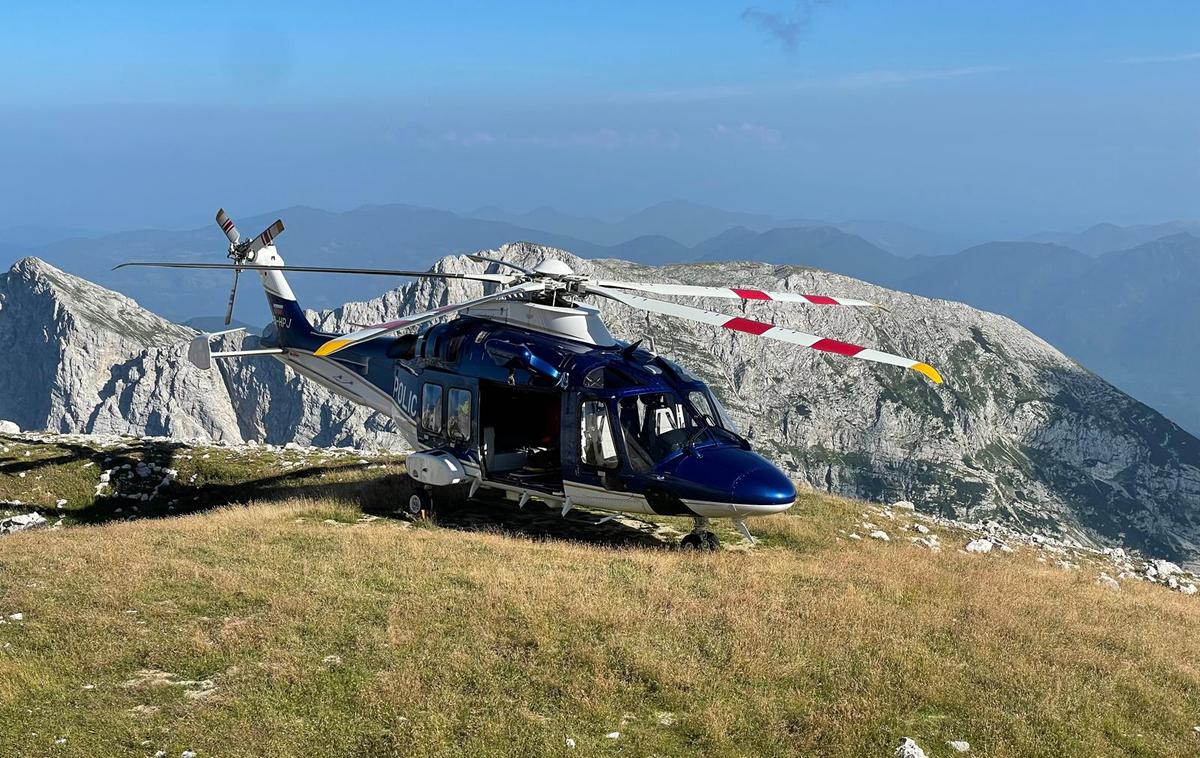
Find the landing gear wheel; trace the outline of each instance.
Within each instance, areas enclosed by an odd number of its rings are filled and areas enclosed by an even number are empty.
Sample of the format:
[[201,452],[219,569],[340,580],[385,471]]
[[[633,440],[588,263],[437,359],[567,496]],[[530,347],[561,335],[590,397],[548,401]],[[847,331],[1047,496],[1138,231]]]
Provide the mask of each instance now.
[[720,549],[720,540],[714,533],[707,531],[692,532],[682,538],[680,545],[683,550],[712,552]]
[[411,494],[406,503],[405,510],[407,514],[414,518],[420,517],[424,513],[429,512],[432,506],[431,492],[423,488],[419,488]]

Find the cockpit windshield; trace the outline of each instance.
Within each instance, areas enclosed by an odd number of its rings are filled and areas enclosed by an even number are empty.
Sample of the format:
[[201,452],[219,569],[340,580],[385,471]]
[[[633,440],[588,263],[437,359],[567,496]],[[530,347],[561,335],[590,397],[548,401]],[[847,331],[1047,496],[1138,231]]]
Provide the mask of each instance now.
[[686,404],[675,392],[652,392],[624,397],[618,400],[619,417],[631,468],[641,471],[651,470],[658,463],[706,434],[706,430],[721,425],[706,395],[698,390],[688,391]]

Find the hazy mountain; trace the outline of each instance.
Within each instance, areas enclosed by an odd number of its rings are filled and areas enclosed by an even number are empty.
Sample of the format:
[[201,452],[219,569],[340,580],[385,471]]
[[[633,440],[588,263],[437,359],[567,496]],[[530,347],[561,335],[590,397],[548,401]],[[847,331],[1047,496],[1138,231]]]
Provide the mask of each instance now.
[[[925,255],[946,255],[962,250],[968,243],[959,237],[899,223],[875,220],[851,220],[829,224],[844,232],[858,236],[887,251],[902,257],[911,257]],[[812,226],[812,223],[786,225]]]
[[1032,242],[990,243],[948,257],[912,261],[921,267],[893,284],[930,296],[959,300],[1012,317],[1092,369],[1188,429],[1200,430],[1200,300],[1195,294],[1196,281],[1200,281],[1200,239],[1188,234],[1176,234],[1127,250],[1092,257],[1059,245]]
[[[913,372],[828,355],[694,322],[653,318],[609,302],[598,303],[613,334],[629,340],[650,333],[658,349],[708,380],[756,447],[815,489],[878,500],[913,499],[924,510],[973,518],[994,517],[1030,532],[1035,529],[1090,543],[1130,545],[1172,559],[1195,560],[1200,551],[1200,441],[1108,384],[1014,322],[958,303],[930,300],[813,269],[760,263],[692,263],[656,269],[618,260],[589,261],[533,245],[512,245],[493,253],[528,266],[548,256],[564,259],[580,273],[624,280],[666,280],[700,284],[734,280],[757,288],[840,293],[881,303],[886,311],[750,304],[750,313],[791,327],[916,356],[942,369],[947,383],[938,387]],[[15,418],[23,427],[326,444],[398,444],[387,418],[336,399],[267,357],[233,360],[205,373],[182,360],[182,345],[193,333],[142,309],[129,299],[27,257],[0,278],[0,348],[23,359],[0,374],[0,417]],[[313,316],[327,329],[390,317],[481,294],[481,284],[457,280],[420,280],[379,297]],[[439,271],[477,271],[496,268],[452,255],[435,264]],[[253,348],[254,337],[229,339]],[[728,309],[730,303],[695,303]]]
[[91,238],[102,236],[107,232],[95,229],[67,227],[13,226],[0,229],[0,251],[6,245],[15,248],[24,248],[37,247],[67,239],[80,237]]
[[1104,253],[1129,249],[1168,236],[1184,233],[1200,236],[1200,220],[1176,220],[1160,224],[1121,226],[1110,223],[1100,223],[1076,233],[1050,232],[1034,235],[1028,238],[1032,241],[1055,242],[1092,255],[1100,255]]
[[1047,306],[1060,300],[1047,300],[1048,294],[1062,285],[1063,281],[1081,275],[1094,265],[1094,259],[1070,248],[1048,243],[1022,242],[994,242],[976,246],[950,256],[914,259],[904,268],[900,280],[891,280],[893,284],[918,294],[966,302],[976,307],[1012,316],[1037,332],[1040,324],[1030,323],[1029,316],[1046,310]]
[[906,267],[905,261],[858,237],[825,225],[825,227],[780,228],[757,232],[741,227],[732,229],[693,248],[691,259],[702,261],[743,261],[748,260],[785,265],[809,266],[881,283],[894,281]]
[[495,206],[488,206],[463,214],[470,218],[502,222],[521,227],[536,229],[555,234],[582,239],[597,245],[614,245],[629,240],[631,236],[623,229],[617,225],[597,218],[564,213],[548,207],[540,207],[524,213],[510,213]]
[[[545,206],[525,213],[510,213],[494,206],[477,209],[465,215],[473,218],[503,222],[582,239],[595,244],[619,248],[621,244],[637,238],[665,239],[679,244],[671,247],[691,247],[734,228],[742,227],[755,231],[766,231],[773,228],[832,227],[863,238],[882,249],[902,257],[949,254],[962,249],[967,244],[960,238],[900,223],[877,220],[853,220],[838,222],[807,218],[780,219],[764,214],[731,212],[705,205],[681,200],[660,203],[614,221],[563,213]],[[638,251],[646,254],[646,263],[688,259],[651,250],[644,244]],[[613,250],[613,257],[626,257],[617,250]]]
[[539,208],[522,214],[510,213],[494,207],[483,208],[468,214],[474,218],[499,221],[515,225],[532,227],[584,239],[597,245],[612,246],[642,237],[666,238],[688,247],[735,227],[743,226],[763,231],[779,224],[776,220],[765,214],[733,212],[684,200],[661,202],[614,221],[608,221],[562,213],[550,208]]
[[617,258],[655,265],[691,260],[695,257],[694,250],[674,240],[660,235],[644,235],[607,248],[603,251],[603,258]]
[[775,219],[764,214],[733,212],[697,203],[681,200],[658,203],[628,216],[617,224],[629,238],[646,235],[659,235],[672,238],[688,246],[692,246],[735,227],[744,227],[756,230],[766,230],[776,225]]

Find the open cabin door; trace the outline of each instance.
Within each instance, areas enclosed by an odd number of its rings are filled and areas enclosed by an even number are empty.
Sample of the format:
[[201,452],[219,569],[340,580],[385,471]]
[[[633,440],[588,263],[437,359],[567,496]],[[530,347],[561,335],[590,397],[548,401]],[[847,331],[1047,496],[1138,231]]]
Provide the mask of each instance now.
[[557,492],[562,488],[562,462],[561,441],[562,393],[554,389],[542,389],[510,385],[502,382],[479,381],[479,389],[481,457],[487,478],[509,482],[515,485]]

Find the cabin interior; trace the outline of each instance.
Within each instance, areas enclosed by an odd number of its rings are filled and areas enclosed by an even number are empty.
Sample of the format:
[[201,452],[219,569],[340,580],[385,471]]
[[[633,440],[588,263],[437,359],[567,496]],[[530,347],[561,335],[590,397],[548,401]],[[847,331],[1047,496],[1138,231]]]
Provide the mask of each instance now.
[[523,486],[554,491],[560,490],[562,483],[560,438],[561,434],[561,394],[555,391],[513,386],[497,382],[481,382],[479,389],[480,424],[484,463],[489,476]]

